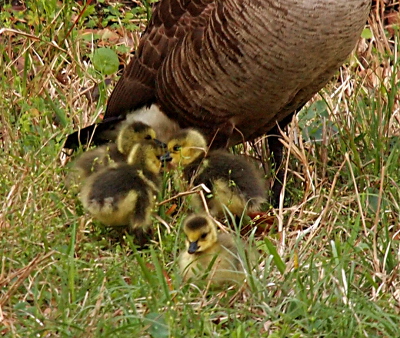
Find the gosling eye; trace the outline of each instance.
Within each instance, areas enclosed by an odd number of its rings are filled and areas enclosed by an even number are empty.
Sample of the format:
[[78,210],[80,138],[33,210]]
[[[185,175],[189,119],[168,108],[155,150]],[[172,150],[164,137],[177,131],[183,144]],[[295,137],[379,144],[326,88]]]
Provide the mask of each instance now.
[[180,151],[181,147],[180,145],[176,145],[173,147],[173,151],[178,152],[176,151]]
[[205,239],[207,237],[207,233],[204,233],[201,235],[201,239]]
[[143,138],[146,140],[152,140],[152,139],[151,135],[147,135]]

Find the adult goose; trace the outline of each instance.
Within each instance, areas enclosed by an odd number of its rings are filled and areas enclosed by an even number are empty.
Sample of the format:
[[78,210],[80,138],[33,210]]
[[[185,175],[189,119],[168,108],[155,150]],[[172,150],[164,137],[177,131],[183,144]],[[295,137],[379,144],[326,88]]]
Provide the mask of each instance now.
[[128,115],[151,126],[160,140],[165,141],[179,128],[198,128],[216,148],[239,143],[273,131],[277,123],[287,124],[293,112],[299,109],[319,90],[326,84],[352,51],[367,19],[371,0],[162,0],[155,5],[152,17],[140,41],[137,51],[121,77],[109,99],[103,122],[70,135],[64,147],[73,148],[86,141],[96,128],[92,141],[101,143],[110,129],[116,128]]

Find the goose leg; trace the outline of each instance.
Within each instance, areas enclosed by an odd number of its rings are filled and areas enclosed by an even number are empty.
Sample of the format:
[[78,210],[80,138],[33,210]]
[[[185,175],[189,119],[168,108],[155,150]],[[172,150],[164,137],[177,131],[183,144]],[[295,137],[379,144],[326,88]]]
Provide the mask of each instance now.
[[152,236],[152,231],[150,228],[145,230],[146,229],[140,228],[130,228],[128,232],[133,238],[135,244],[137,244],[140,248],[144,248],[149,243]]
[[294,112],[278,123],[278,125],[273,128],[267,133],[268,137],[268,145],[269,151],[272,156],[271,160],[272,160],[271,166],[275,171],[275,180],[272,189],[271,203],[275,208],[279,206],[280,199],[280,195],[283,186],[284,172],[281,167],[283,156],[283,146],[279,139],[280,139],[280,133],[279,129],[283,129],[291,122]]
[[152,200],[152,196],[145,194],[143,195],[139,195],[133,212],[130,219],[129,225],[128,234],[132,236],[135,243],[141,247],[143,247],[149,242],[151,235],[151,226],[150,228],[151,220],[151,215],[153,207]]
[[230,139],[234,130],[234,125],[229,121],[219,126],[212,139],[210,145],[210,149],[223,149],[228,148],[230,141]]

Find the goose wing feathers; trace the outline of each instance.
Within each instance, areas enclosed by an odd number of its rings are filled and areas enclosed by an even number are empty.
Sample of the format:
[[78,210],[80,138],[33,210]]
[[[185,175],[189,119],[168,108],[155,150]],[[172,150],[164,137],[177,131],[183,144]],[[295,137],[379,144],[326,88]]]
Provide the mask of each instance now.
[[110,97],[105,116],[105,120],[145,106],[149,106],[156,101],[156,90],[155,92],[157,74],[164,60],[189,31],[197,27],[204,26],[211,10],[214,6],[214,0],[163,0],[155,5],[152,17],[145,31],[142,36],[137,50],[134,57],[125,70]]

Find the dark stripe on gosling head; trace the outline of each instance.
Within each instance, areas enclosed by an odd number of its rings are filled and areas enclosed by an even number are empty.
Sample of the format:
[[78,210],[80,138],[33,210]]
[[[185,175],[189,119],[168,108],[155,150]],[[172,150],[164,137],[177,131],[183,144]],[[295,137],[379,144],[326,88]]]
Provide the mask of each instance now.
[[202,216],[196,216],[192,218],[186,222],[185,226],[189,229],[193,231],[196,230],[203,228],[203,227],[208,225],[208,223],[206,217]]

